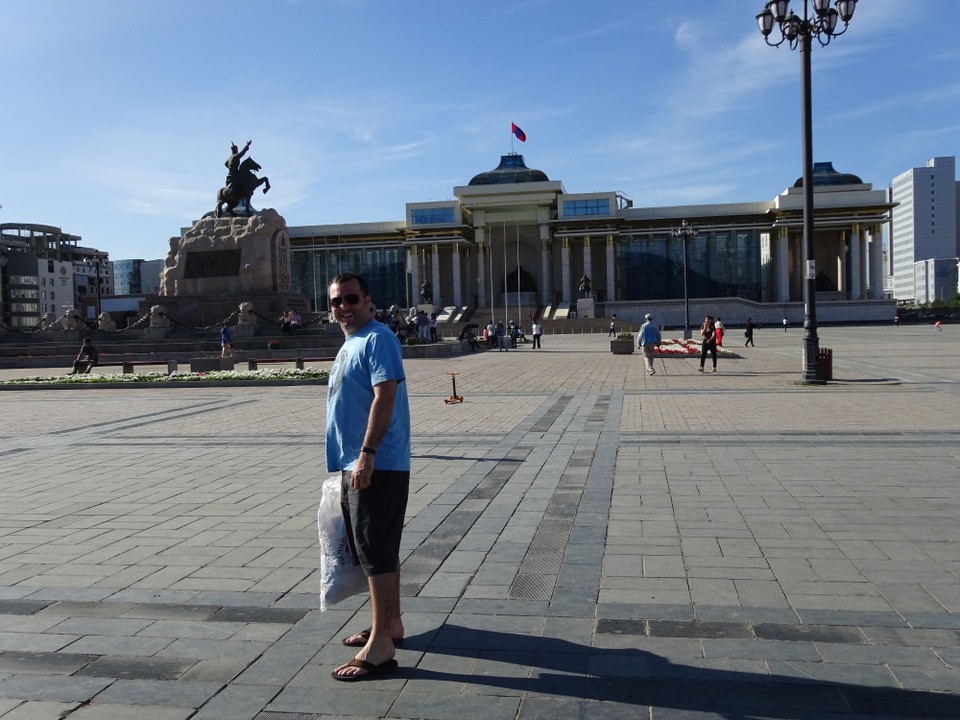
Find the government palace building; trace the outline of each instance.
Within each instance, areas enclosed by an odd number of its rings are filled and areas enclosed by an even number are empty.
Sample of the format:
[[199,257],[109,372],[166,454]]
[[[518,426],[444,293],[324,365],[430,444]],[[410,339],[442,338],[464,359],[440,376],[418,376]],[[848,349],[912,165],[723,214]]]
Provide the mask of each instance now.
[[[569,317],[579,310],[636,321],[651,311],[662,325],[682,325],[684,314],[684,239],[673,233],[685,219],[696,232],[687,234],[687,293],[692,321],[697,325],[704,314],[719,315],[736,324],[749,316],[764,322],[801,321],[803,313],[802,179],[769,201],[660,207],[637,207],[618,191],[567,194],[561,181],[550,179],[545,172],[527,167],[521,154],[502,155],[499,165],[452,189],[455,200],[407,203],[405,221],[290,227],[292,290],[304,294],[317,312],[326,310],[326,285],[341,270],[366,275],[378,307],[421,305],[421,287],[426,280],[432,287],[432,304],[458,317],[478,312],[498,318]],[[816,304],[820,322],[889,321],[895,313],[895,302],[884,294],[884,258],[881,233],[893,207],[886,189],[877,190],[854,175],[837,172],[830,163],[817,163],[814,172]],[[581,292],[583,276],[590,280],[590,293]],[[595,302],[583,304],[586,295]]]

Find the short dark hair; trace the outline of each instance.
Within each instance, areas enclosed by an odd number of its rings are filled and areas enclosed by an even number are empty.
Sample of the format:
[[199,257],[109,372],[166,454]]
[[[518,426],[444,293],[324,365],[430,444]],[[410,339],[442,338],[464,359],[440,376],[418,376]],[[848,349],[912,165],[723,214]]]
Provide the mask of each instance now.
[[364,277],[358,274],[346,272],[337,275],[328,283],[328,292],[330,285],[337,284],[339,285],[351,281],[356,281],[358,284],[364,296],[369,296],[369,287]]

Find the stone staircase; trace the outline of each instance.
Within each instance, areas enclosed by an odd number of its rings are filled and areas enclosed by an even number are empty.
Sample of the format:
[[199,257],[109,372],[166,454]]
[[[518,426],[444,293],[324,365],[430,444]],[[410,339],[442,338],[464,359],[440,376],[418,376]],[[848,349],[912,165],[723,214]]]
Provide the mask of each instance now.
[[[579,334],[598,333],[607,334],[609,330],[610,318],[566,318],[562,319],[541,319],[545,335],[556,334]],[[491,319],[491,312],[489,308],[478,308],[473,313],[468,315],[469,320],[453,323],[440,324],[439,329],[443,337],[458,337],[464,326],[476,323],[478,336]],[[539,318],[543,312],[544,307],[519,307],[519,313],[514,305],[509,309],[510,315],[507,320],[522,318],[521,327],[525,333],[529,334],[533,318]],[[639,324],[617,321],[617,332],[638,332]],[[503,307],[493,309],[494,320],[503,320]]]
[[[150,362],[165,363],[168,359],[184,363],[199,356],[219,355],[221,351],[218,328],[196,329],[179,327],[167,330],[163,338],[149,337],[153,330],[126,330],[115,333],[96,331],[46,331],[29,335],[6,332],[0,341],[0,368],[45,367],[69,367],[79,350],[83,337],[90,337],[100,353],[100,364],[127,362]],[[291,334],[282,334],[276,326],[257,325],[249,336],[234,327],[234,354],[239,359],[291,359],[299,357],[327,357],[335,355],[344,342],[342,332],[336,324],[312,324]],[[272,350],[266,346],[270,339],[279,339],[280,349]]]

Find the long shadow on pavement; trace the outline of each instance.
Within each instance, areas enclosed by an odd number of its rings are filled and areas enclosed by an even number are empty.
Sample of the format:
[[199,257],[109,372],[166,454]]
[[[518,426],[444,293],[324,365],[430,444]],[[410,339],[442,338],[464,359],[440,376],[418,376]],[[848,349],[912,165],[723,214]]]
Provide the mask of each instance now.
[[590,717],[588,706],[594,701],[717,714],[730,718],[761,718],[822,719],[846,717],[960,718],[960,695],[816,680],[796,677],[694,667],[672,662],[647,651],[631,649],[602,649],[554,638],[492,631],[447,624],[436,631],[406,638],[405,648],[436,655],[473,658],[531,667],[530,676],[471,674],[417,668],[411,671],[410,679],[455,682],[523,692],[540,703],[527,701],[519,719],[540,717],[541,712],[557,711],[556,700],[546,702],[551,698],[573,698]]

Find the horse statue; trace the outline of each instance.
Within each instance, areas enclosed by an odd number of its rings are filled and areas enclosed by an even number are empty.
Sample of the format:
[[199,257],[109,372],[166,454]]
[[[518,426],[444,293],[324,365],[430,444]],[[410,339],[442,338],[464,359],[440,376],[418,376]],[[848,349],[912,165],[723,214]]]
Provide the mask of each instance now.
[[580,280],[579,290],[583,295],[583,297],[588,298],[591,296],[591,282],[589,277],[585,273]]
[[242,202],[248,216],[255,212],[251,205],[251,199],[256,189],[261,185],[265,185],[264,194],[271,189],[268,177],[257,177],[256,173],[261,170],[261,166],[251,158],[247,158],[239,166],[234,186],[225,186],[218,190],[215,217],[223,217],[223,207],[226,206],[226,212],[232,216],[237,216],[236,209]]

